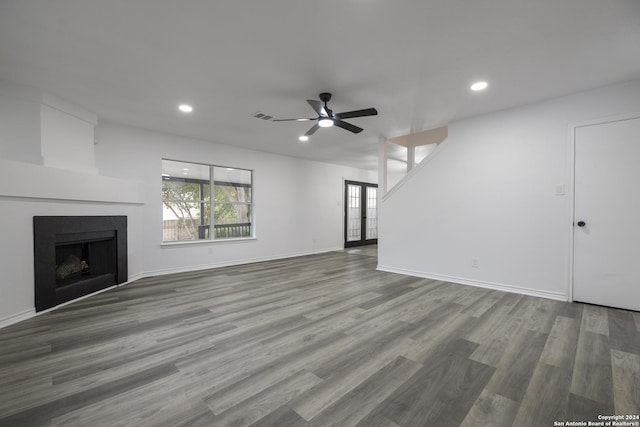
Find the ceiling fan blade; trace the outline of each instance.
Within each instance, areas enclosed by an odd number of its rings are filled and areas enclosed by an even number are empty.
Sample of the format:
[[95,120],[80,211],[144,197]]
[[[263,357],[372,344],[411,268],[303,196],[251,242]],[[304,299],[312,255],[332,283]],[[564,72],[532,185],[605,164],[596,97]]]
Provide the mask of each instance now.
[[329,116],[323,105],[320,101],[314,100],[306,100],[309,104],[319,116]]
[[360,117],[376,115],[378,114],[377,110],[374,108],[369,108],[367,109],[357,110],[340,113],[336,114],[335,117],[340,119]]
[[305,136],[310,136],[314,134],[320,127],[317,123],[309,129],[305,134]]
[[288,119],[274,119],[271,121],[312,121],[317,119],[315,118],[292,118]]
[[338,119],[334,120],[334,125],[340,127],[353,133],[359,133],[364,130],[363,129],[359,127],[343,121]]

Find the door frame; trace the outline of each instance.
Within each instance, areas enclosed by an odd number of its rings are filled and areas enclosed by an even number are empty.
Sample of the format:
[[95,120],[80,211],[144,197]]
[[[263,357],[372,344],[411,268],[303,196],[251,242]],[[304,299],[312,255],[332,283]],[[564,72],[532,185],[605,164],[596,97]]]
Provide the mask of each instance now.
[[567,291],[567,300],[573,303],[574,279],[574,240],[576,231],[574,222],[575,216],[575,165],[576,137],[576,130],[579,128],[635,119],[640,119],[640,112],[635,112],[619,115],[611,116],[574,123],[569,125],[568,147],[569,153],[569,177],[570,187],[568,195],[570,202],[570,215],[568,225],[571,231],[569,234],[569,259]]
[[[371,187],[378,188],[378,184],[375,184],[366,182],[349,180],[345,179],[343,183],[343,198],[344,202],[343,209],[343,236],[344,248],[377,244],[377,237],[374,239],[366,239],[366,187]],[[348,242],[347,240],[348,218],[347,209],[348,211],[348,196],[347,187],[349,184],[354,185],[360,185],[364,191],[361,191],[361,240]],[[376,194],[376,214],[378,210],[379,191]],[[377,228],[377,222],[376,224],[376,230]]]

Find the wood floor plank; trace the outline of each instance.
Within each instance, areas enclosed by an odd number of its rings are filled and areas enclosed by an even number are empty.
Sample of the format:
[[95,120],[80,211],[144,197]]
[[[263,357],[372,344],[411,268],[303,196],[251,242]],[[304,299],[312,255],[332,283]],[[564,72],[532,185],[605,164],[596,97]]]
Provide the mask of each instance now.
[[[249,426],[254,427],[271,426],[284,427],[303,427],[307,425],[307,421],[301,417],[287,405],[284,405],[279,408],[254,422]],[[210,426],[214,424],[209,424]]]
[[480,342],[478,347],[470,357],[473,360],[498,368],[501,360],[504,356],[505,352],[513,338],[524,332],[523,322],[517,318],[509,322],[504,322],[491,331],[491,334],[485,339]]
[[363,382],[336,402],[325,409],[308,423],[308,427],[321,427],[331,425],[339,425],[343,427],[349,427],[357,425],[364,418],[378,405],[420,369],[422,365],[401,357],[397,358],[369,377]]
[[537,366],[532,376],[527,389],[520,406],[513,425],[528,426],[553,426],[555,421],[565,421],[568,412],[569,392],[571,379],[570,374],[560,368],[542,363]]
[[356,427],[402,427],[382,415],[374,412],[361,421]]
[[1,386],[0,389],[0,414],[7,416],[29,409],[48,400],[54,399],[51,395],[52,384],[51,377],[47,375],[45,376],[39,376],[23,378],[9,382],[4,380],[0,381]]
[[367,293],[356,295],[352,297],[332,302],[332,304],[325,304],[318,308],[305,313],[304,316],[315,321],[344,310],[350,308],[358,307],[360,304],[368,302],[377,298],[381,295],[377,292],[367,292]]
[[494,336],[496,328],[500,328],[507,318],[512,319],[519,319],[521,316],[509,317],[509,314],[518,303],[525,297],[521,295],[511,294],[503,294],[499,301],[481,315],[475,322],[474,326],[465,338],[473,342],[482,343],[488,341]]
[[586,331],[609,336],[608,309],[605,307],[587,304],[585,304],[583,309],[582,328]]
[[290,401],[297,396],[322,381],[320,378],[309,372],[300,372],[288,378],[283,379],[281,382],[263,391],[244,401],[240,404],[229,409],[215,418],[215,425],[224,426],[249,425],[253,423],[279,408]]
[[465,364],[457,369],[444,385],[438,394],[426,419],[431,425],[448,426],[459,426],[473,406],[478,397],[487,384],[494,372],[495,368],[468,359]]
[[516,315],[526,320],[525,327],[531,330],[543,333],[549,333],[555,319],[555,314],[559,311],[558,302],[541,298],[523,297],[518,303],[510,312],[511,315]]
[[[299,397],[289,405],[301,416],[309,421],[357,387],[397,357],[402,349],[401,343],[405,340],[404,336],[392,332],[387,334],[382,338],[351,354],[349,359],[340,365],[332,364],[329,375],[325,366],[313,372],[324,380]],[[405,326],[399,325],[395,330],[400,331]]]
[[472,304],[468,305],[462,312],[474,317],[480,317],[499,302],[504,295],[502,292],[491,291],[487,293],[479,299]]
[[599,421],[598,415],[607,414],[615,414],[616,412],[613,406],[613,401],[606,403],[597,402],[571,393],[569,397],[568,406],[566,410],[566,420],[578,420],[586,422],[590,421],[595,422]]
[[462,427],[478,427],[476,426],[507,427],[512,426],[520,404],[503,396],[493,393],[485,389],[480,395],[460,425]]
[[409,323],[423,323],[425,318],[433,319],[433,316],[437,314],[436,310],[438,310],[445,305],[450,308],[454,309],[457,313],[463,308],[461,305],[455,304],[450,301],[454,296],[446,298],[439,292],[439,288],[447,286],[444,282],[430,282],[423,287],[427,291],[420,295],[415,295],[411,303],[406,306],[404,315],[398,319]]
[[578,319],[569,318],[562,316],[557,316],[548,337],[539,361],[547,364],[566,369],[572,369],[576,356],[581,327]]
[[612,398],[613,394],[612,370],[609,340],[607,336],[582,330],[579,338],[572,378],[571,389],[571,393],[605,404],[608,404]]
[[453,299],[452,302],[466,307],[474,305],[479,301],[483,299],[487,294],[492,293],[490,290],[476,287],[463,286],[464,292],[462,292]]
[[[295,351],[284,355],[270,363],[265,367],[258,366],[243,379],[234,382],[228,386],[202,398],[213,412],[219,414],[275,384],[283,378],[290,376],[309,367],[326,362],[342,348],[349,345],[354,339],[346,336],[338,336],[319,342],[319,346],[311,345],[298,350],[296,346],[291,346]],[[318,347],[322,348],[324,352],[317,352]]]
[[487,386],[488,390],[501,395],[515,401],[521,402],[525,394],[535,370],[546,341],[546,335],[530,330],[524,330],[523,332],[515,336],[504,349],[504,353],[497,366],[497,369]]
[[404,292],[392,299],[388,300],[381,304],[368,309],[358,318],[358,322],[353,326],[346,330],[345,333],[354,335],[365,334],[373,328],[379,328],[391,322],[402,321],[411,310],[421,302],[421,296],[427,294],[431,295],[432,287],[430,283],[422,287],[414,288],[408,292]]
[[177,427],[210,427],[214,425],[214,421],[215,415],[202,403],[203,407],[199,407],[200,411],[185,415],[181,410],[179,416],[181,418],[177,420],[171,425]]
[[630,311],[549,300],[378,271],[375,248],[359,248],[286,259],[145,278],[72,303],[0,330],[0,426],[197,426],[248,425],[263,427],[355,426],[368,427],[551,425],[554,420],[593,420],[598,413],[638,412],[640,383],[640,314]]
[[[53,425],[68,427],[82,427],[92,425],[101,425],[108,419],[108,425],[122,427],[133,425],[143,427],[150,427],[160,425],[172,425],[179,424],[182,420],[192,418],[200,420],[210,418],[206,406],[201,400],[195,399],[188,393],[182,392],[179,386],[184,379],[184,374],[177,372],[172,374],[121,392],[106,398],[81,407],[54,418]],[[126,413],[126,418],[117,415]]]
[[610,345],[612,349],[634,354],[640,354],[640,332],[637,330],[633,312],[619,309],[608,309]]
[[443,304],[440,309],[432,311],[429,317],[424,319],[416,324],[415,331],[410,335],[411,341],[402,352],[403,356],[420,363],[424,363],[435,355],[439,355],[442,350],[447,348],[453,342],[464,337],[467,331],[473,326],[474,318],[459,313],[460,307],[456,304]]
[[[438,422],[450,423],[461,416],[458,423],[462,420],[478,396],[472,396],[475,392],[479,394],[484,386],[483,382],[488,380],[493,372],[492,368],[467,359],[478,345],[462,340],[456,340],[424,363],[424,367],[417,372],[401,387],[376,408],[375,412],[402,426],[411,425],[451,425],[449,424],[438,424]],[[455,411],[441,411],[447,407],[448,398],[451,388],[461,391],[459,398],[455,400],[457,407]],[[468,408],[464,410],[467,404]]]
[[34,425],[59,416],[95,402],[98,402],[106,398],[146,383],[152,382],[159,378],[166,377],[178,371],[173,364],[167,364],[140,371],[137,374],[96,387],[89,390],[84,390],[72,395],[67,396],[14,414],[2,419],[2,422],[8,425]]
[[327,378],[343,371],[347,371],[352,367],[358,367],[359,364],[368,359],[376,359],[380,360],[390,358],[389,360],[393,359],[402,353],[408,341],[406,335],[413,327],[403,322],[397,322],[384,326],[384,328],[372,329],[368,334],[355,336],[345,335],[352,338],[353,342],[343,348],[333,352],[333,357],[326,360],[322,363],[317,365],[312,365],[312,371],[318,376],[322,378]]
[[611,350],[612,367],[613,375],[613,390],[615,405],[615,414],[625,414],[640,415],[640,355],[627,353],[616,350]]

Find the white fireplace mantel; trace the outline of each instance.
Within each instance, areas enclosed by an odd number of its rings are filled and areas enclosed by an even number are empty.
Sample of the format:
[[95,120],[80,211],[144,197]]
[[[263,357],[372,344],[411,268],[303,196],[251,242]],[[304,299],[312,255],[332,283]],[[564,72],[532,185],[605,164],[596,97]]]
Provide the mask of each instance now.
[[141,182],[78,172],[10,160],[0,159],[0,197],[56,200],[124,204],[145,204],[143,186]]

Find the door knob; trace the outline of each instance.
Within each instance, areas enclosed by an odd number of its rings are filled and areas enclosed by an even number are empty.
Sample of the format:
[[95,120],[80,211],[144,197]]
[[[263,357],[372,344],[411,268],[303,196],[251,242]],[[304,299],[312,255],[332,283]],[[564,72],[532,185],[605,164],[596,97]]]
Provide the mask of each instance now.
[[584,221],[578,221],[577,224],[579,227],[584,227],[586,224],[586,222]]

